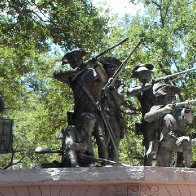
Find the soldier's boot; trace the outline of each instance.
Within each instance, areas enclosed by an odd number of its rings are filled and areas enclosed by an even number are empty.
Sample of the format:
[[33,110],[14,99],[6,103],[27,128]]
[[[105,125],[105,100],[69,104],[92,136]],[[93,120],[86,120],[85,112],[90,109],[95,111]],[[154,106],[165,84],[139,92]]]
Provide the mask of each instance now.
[[172,150],[171,152],[167,147],[161,146],[159,149],[157,156],[157,166],[161,166],[168,167],[171,165],[169,165],[172,154]]
[[183,152],[184,166],[187,167],[191,167],[192,163],[192,153],[191,142],[185,141],[184,140],[183,147],[184,147]]
[[148,154],[150,155],[145,155],[144,158],[144,166],[152,166],[152,157],[153,159],[152,154]]
[[75,151],[72,149],[70,149],[68,153],[71,165],[71,167],[79,167],[78,160],[77,162],[77,157]]
[[[112,144],[110,145],[112,145],[111,148],[110,152],[109,153],[109,159],[118,163],[119,161],[119,152],[116,152],[116,151]],[[119,141],[115,142],[115,144],[118,151],[119,148]]]
[[153,142],[151,141],[147,147],[145,149],[144,162],[144,166],[152,166],[152,161],[153,155],[152,154],[153,146]]
[[[99,158],[108,159],[108,149],[104,138],[100,137],[97,141],[98,151]],[[105,164],[106,163],[102,164],[105,165]]]
[[65,142],[66,144],[66,152],[68,156],[69,162],[70,160],[71,167],[79,167],[78,161],[77,160],[76,149],[74,148],[74,144],[75,144],[72,137],[67,137]]

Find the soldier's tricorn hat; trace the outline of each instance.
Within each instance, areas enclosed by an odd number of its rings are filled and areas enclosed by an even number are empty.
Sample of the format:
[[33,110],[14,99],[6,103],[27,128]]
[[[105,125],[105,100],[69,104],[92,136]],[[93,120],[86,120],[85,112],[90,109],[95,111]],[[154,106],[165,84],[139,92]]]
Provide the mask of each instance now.
[[78,48],[76,49],[75,49],[71,51],[66,53],[62,59],[62,64],[65,64],[69,63],[69,59],[74,59],[75,58],[80,59],[86,55],[87,55],[87,51],[83,49],[79,48]]
[[112,65],[113,66],[117,66],[117,67],[121,65],[122,63],[122,62],[114,57],[103,57],[99,60],[99,64],[100,63],[106,66],[108,65],[111,66]]
[[138,73],[142,71],[145,72],[143,71],[148,71],[149,72],[153,71],[154,67],[152,64],[139,64],[133,69],[132,73],[131,78],[137,78],[138,77]]
[[172,95],[179,94],[181,91],[182,90],[178,87],[174,85],[170,84],[155,84],[153,87],[153,92],[155,96],[168,95]]

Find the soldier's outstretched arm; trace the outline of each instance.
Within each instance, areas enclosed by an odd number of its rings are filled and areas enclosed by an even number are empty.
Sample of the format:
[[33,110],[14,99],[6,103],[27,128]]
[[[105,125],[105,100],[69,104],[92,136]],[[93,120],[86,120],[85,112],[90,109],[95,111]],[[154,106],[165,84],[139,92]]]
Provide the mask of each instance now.
[[127,94],[131,96],[136,96],[140,94],[145,91],[150,89],[152,85],[151,84],[147,84],[144,86],[138,86],[131,88],[128,89]]
[[144,119],[144,120],[148,122],[152,122],[158,120],[158,119],[166,114],[171,113],[173,110],[173,108],[171,104],[166,105],[165,107],[159,106],[153,106],[148,113],[145,114]]
[[53,77],[58,80],[64,83],[69,84],[70,84],[71,78],[74,77],[75,73],[76,75],[76,71],[74,70],[69,70],[65,71],[57,71],[53,73]]

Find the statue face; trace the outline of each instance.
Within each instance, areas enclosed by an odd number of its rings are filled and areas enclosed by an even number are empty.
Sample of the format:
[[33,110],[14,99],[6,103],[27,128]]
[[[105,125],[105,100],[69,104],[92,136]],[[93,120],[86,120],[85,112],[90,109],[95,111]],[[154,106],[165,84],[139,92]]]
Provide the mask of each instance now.
[[77,68],[83,61],[82,59],[75,58],[71,58],[69,59],[68,60],[68,61],[70,65],[73,69]]
[[139,72],[138,73],[138,78],[140,81],[140,82],[144,83],[148,83],[152,80],[151,71],[141,71]]
[[114,74],[116,70],[116,66],[110,65],[105,65],[104,68],[108,76],[108,77],[112,77]]
[[156,104],[159,105],[166,105],[167,103],[167,96],[165,95],[158,95],[160,96],[156,96]]

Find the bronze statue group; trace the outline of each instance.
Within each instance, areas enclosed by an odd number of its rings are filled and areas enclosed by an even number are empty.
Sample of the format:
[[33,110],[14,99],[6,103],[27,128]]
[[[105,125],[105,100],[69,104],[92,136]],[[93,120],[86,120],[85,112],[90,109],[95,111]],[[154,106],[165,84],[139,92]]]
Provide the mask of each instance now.
[[[62,60],[62,64],[69,64],[72,70],[60,71],[54,72],[54,78],[66,84],[72,89],[74,98],[74,112],[68,112],[68,127],[62,131],[63,139],[62,151],[64,157],[62,163],[64,166],[71,167],[89,166],[98,160],[103,165],[119,163],[119,145],[125,134],[126,129],[126,123],[122,114],[121,107],[125,101],[120,91],[121,85],[121,81],[117,79],[109,81],[115,74],[122,62],[115,58],[108,56],[104,56],[98,59],[91,60],[91,68],[88,68],[83,58],[88,54],[84,49],[76,49],[66,53]],[[193,115],[188,104],[185,102],[179,106],[175,105],[176,99],[176,95],[180,93],[180,88],[168,82],[153,82],[152,76],[152,72],[155,67],[151,64],[139,64],[133,70],[131,74],[131,78],[138,79],[141,84],[133,88],[130,87],[126,93],[128,97],[134,96],[140,101],[142,118],[140,124],[137,124],[143,136],[144,154],[144,166],[151,166],[154,152],[156,155],[156,166],[171,166],[172,157],[176,153],[181,152],[182,160],[177,166],[191,167],[192,161],[192,153],[191,140],[185,129],[186,124],[192,123],[193,119]],[[92,141],[96,141],[98,152],[98,158],[94,155]],[[191,102],[195,103],[195,99]]]

